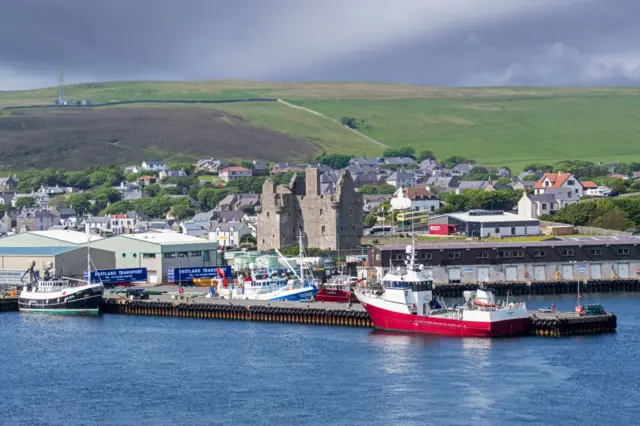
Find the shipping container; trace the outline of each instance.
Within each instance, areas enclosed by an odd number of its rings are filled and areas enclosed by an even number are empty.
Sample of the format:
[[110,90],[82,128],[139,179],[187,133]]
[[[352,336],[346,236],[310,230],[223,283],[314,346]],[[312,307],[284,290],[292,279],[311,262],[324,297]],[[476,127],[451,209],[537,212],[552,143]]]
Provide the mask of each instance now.
[[450,235],[455,233],[455,227],[454,225],[446,224],[432,224],[428,226],[428,230],[429,234],[438,235]]

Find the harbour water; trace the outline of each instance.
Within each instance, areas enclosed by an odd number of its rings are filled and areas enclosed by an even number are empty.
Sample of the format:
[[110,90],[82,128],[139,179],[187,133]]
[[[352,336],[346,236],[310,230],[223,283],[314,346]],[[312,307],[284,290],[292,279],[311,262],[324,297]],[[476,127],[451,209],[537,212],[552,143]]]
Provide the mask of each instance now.
[[[306,325],[110,315],[92,318],[10,313],[0,313],[0,425],[44,424],[49,425],[104,424],[109,425],[242,424],[363,424],[513,425],[517,423],[570,425],[611,424],[635,424],[640,413],[640,365],[640,294],[622,294],[594,294],[583,297],[584,303],[600,303],[618,316],[618,333],[560,338],[466,339],[386,334],[365,329]],[[567,295],[524,298],[531,310],[555,302],[559,310],[572,310],[576,297]]]

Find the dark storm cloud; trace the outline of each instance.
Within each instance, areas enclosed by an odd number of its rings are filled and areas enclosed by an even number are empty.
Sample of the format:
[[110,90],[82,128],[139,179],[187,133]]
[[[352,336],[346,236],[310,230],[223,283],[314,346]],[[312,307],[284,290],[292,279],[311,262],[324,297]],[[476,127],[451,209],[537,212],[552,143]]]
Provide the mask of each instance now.
[[58,67],[63,64],[68,81],[154,79],[213,79],[220,78],[298,80],[357,80],[449,85],[569,85],[630,84],[640,79],[640,52],[634,44],[640,34],[640,29],[634,22],[640,11],[640,5],[631,0],[453,0],[448,2],[421,0],[236,0],[232,1],[200,0],[0,0],[0,89],[22,88],[55,84]]

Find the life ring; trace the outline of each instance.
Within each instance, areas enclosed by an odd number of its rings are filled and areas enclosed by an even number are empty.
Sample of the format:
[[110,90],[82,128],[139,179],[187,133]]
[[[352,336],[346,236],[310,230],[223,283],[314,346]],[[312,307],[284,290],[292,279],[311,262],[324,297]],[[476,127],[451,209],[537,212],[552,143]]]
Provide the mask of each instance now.
[[529,277],[529,274],[526,270],[524,273],[524,277],[527,278]]

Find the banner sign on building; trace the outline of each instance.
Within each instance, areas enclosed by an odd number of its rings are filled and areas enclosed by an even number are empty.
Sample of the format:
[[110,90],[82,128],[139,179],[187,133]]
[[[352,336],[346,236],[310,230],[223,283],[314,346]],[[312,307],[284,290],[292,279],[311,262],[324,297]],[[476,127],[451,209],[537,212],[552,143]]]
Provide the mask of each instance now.
[[195,278],[222,278],[218,271],[219,268],[229,280],[232,276],[232,270],[231,266],[211,266],[207,267],[175,268],[168,270],[168,282],[189,281]]
[[[101,270],[91,271],[91,280],[97,282],[108,283],[112,283],[135,282],[140,281],[147,282],[147,268],[131,268],[127,269],[119,269]],[[87,273],[85,270],[84,275],[84,279],[87,280]]]
[[[15,286],[21,285],[29,282],[30,278],[29,274],[24,272],[26,270],[0,270],[0,285]],[[24,281],[21,281],[21,279],[24,275]]]

